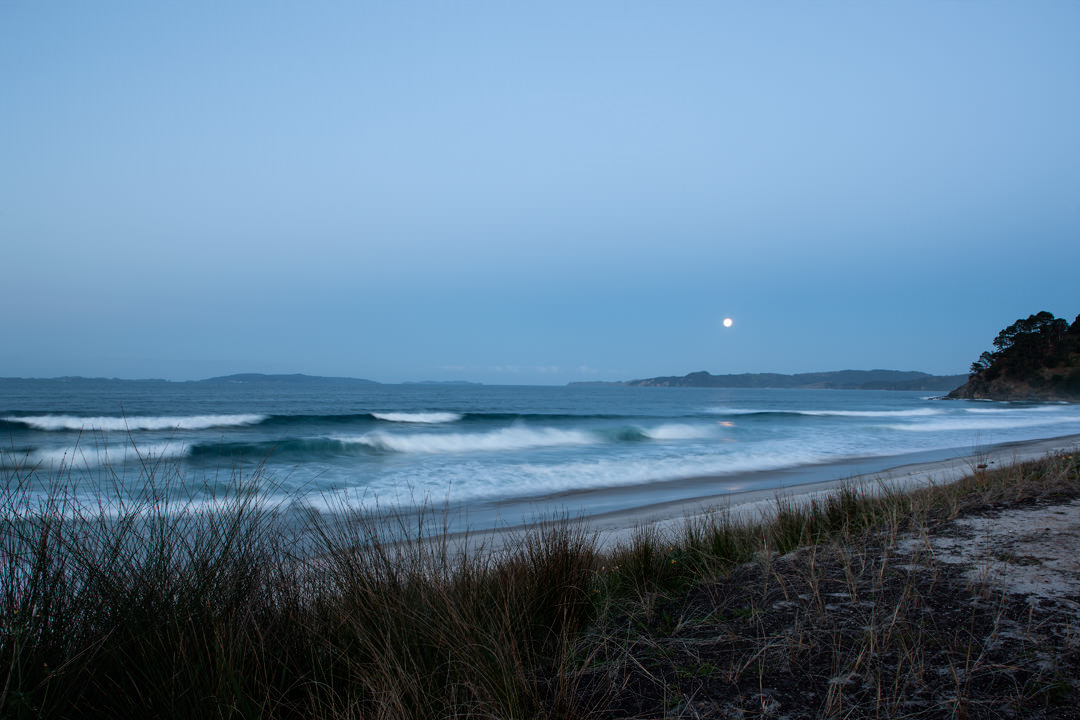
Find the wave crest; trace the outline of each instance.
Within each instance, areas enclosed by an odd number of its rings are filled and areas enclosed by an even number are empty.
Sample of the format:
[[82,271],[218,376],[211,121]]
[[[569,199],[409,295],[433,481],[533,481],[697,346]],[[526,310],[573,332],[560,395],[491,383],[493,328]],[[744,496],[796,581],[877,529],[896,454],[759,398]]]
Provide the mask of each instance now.
[[858,411],[836,410],[806,411],[798,411],[798,414],[813,416],[863,417],[870,418],[880,417],[884,418],[893,417],[922,417],[943,414],[942,410],[924,408],[922,409],[900,410],[880,410]]
[[251,414],[231,415],[167,416],[142,416],[124,417],[106,416],[88,417],[67,415],[11,416],[1,418],[6,422],[23,424],[38,430],[51,431],[125,431],[196,430],[220,427],[251,425],[264,421],[267,416]]
[[945,420],[930,423],[907,425],[892,425],[884,426],[890,429],[914,432],[974,431],[991,430],[1002,430],[1044,426],[1060,424],[1067,422],[1076,422],[1072,419],[1038,418],[1021,418],[1007,419],[970,417]]
[[0,468],[7,469],[19,468],[62,469],[83,469],[104,468],[121,465],[135,461],[150,461],[186,457],[189,452],[188,446],[182,443],[163,442],[139,445],[138,447],[123,445],[95,448],[75,446],[59,448],[35,449],[21,453],[7,452],[0,452]]
[[449,412],[389,412],[385,413],[371,413],[373,418],[387,422],[435,424],[455,422],[462,419],[462,415],[457,413]]
[[778,409],[773,410],[714,407],[707,410],[710,414],[735,416],[744,415],[800,416],[821,417],[858,417],[869,418],[880,417],[884,418],[893,417],[918,417],[944,414],[942,410],[929,408],[902,410],[808,410]]
[[377,431],[353,438],[338,438],[343,443],[359,443],[378,450],[405,453],[447,453],[504,451],[545,447],[594,444],[598,442],[597,437],[585,432],[572,430],[517,428],[507,428],[484,433],[462,433],[440,434],[423,433],[409,434],[396,434]]
[[713,434],[710,428],[703,427],[684,424],[665,424],[650,429],[642,430],[645,437],[655,440],[679,440],[700,439],[708,437]]

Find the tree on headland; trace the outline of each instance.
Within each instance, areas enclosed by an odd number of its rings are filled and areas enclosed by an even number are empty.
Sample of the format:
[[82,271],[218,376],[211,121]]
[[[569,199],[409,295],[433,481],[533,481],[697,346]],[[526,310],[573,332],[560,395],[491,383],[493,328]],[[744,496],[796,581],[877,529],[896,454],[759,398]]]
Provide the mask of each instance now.
[[994,360],[994,355],[988,351],[984,351],[978,360],[972,363],[970,368],[969,375],[976,375],[990,367]]
[[1019,319],[1013,324],[1001,331],[992,343],[997,350],[995,359],[1008,359],[1011,366],[1025,369],[1033,367],[1042,360],[1047,353],[1054,351],[1056,342],[1068,331],[1068,323],[1063,319],[1056,318],[1048,311],[1042,311],[1025,319]]
[[993,341],[994,351],[983,352],[971,366],[968,383],[950,393],[950,397],[1000,399],[1080,400],[1080,314],[1072,324],[1046,311],[1042,311],[1026,318],[1021,318],[998,333]]

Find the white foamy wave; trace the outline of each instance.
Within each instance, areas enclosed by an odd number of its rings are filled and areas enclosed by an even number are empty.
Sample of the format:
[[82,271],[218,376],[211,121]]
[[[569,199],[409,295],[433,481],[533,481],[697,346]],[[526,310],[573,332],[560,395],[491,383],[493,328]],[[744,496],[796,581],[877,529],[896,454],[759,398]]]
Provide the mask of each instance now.
[[11,416],[2,418],[7,422],[25,424],[35,429],[49,431],[115,431],[164,430],[192,430],[256,424],[266,419],[266,415],[246,414],[233,415],[165,416],[144,416],[122,417],[107,416],[89,417],[62,415],[24,416]]
[[435,424],[456,422],[462,418],[461,414],[449,412],[417,412],[413,413],[397,412],[392,412],[388,413],[371,413],[374,418],[388,422],[407,423],[418,423]]
[[695,477],[712,477],[717,479],[711,487],[711,493],[749,489],[755,478],[739,478],[744,473],[802,466],[843,459],[843,456],[809,450],[792,445],[779,448],[764,448],[721,455],[675,455],[653,458],[601,458],[554,464],[517,463],[503,466],[497,474],[477,463],[462,463],[436,469],[412,469],[388,475],[363,488],[351,488],[326,492],[321,499],[309,498],[313,505],[321,504],[325,509],[341,508],[341,503],[373,509],[397,506],[417,506],[432,502],[480,500],[495,497],[540,497],[571,491],[632,486]]
[[254,496],[228,493],[224,496],[171,497],[167,503],[157,502],[153,499],[140,498],[88,491],[74,492],[61,503],[56,504],[56,495],[46,490],[32,492],[28,507],[40,507],[50,513],[57,512],[65,519],[131,519],[151,517],[156,518],[188,518],[195,522],[199,516],[206,518],[223,513],[235,512],[240,503],[252,497],[264,508],[271,510],[285,510],[292,499],[289,495],[276,495],[261,492]]
[[810,416],[865,417],[912,417],[927,416],[943,414],[943,410],[928,408],[921,408],[906,410],[801,410],[778,408],[764,409],[712,407],[706,410],[709,414],[730,415],[782,414]]
[[645,436],[651,439],[658,440],[672,440],[699,439],[708,437],[713,434],[711,429],[703,427],[684,424],[666,424],[651,429],[647,429],[642,431]]
[[915,432],[935,432],[983,430],[999,430],[1065,424],[1073,424],[1080,423],[1080,419],[1070,418],[1057,419],[1053,418],[992,418],[968,417],[908,425],[904,424],[889,425],[885,426],[890,429]]
[[485,433],[428,434],[424,433],[401,435],[378,431],[354,438],[337,438],[342,442],[360,443],[380,450],[408,453],[452,453],[486,451],[503,451],[555,446],[596,444],[598,439],[587,432],[550,429],[537,429],[513,427]]
[[886,410],[857,411],[833,410],[797,411],[797,414],[812,416],[866,417],[870,418],[881,417],[923,417],[944,414],[941,410],[922,408],[921,409],[901,410],[890,411]]
[[787,412],[783,410],[771,409],[772,410],[762,409],[739,408],[719,407],[709,407],[704,411],[710,414],[727,415],[747,415]]
[[5,467],[13,465],[26,468],[56,469],[65,468],[79,470],[115,466],[137,461],[151,461],[163,459],[184,457],[188,452],[188,447],[181,443],[152,443],[134,447],[129,445],[98,447],[93,448],[77,446],[58,448],[32,450],[22,455],[4,454],[3,463]]
[[1049,406],[1027,407],[1021,406],[1019,407],[993,408],[964,408],[965,412],[975,414],[993,414],[997,415],[1006,414],[1032,413],[1037,412],[1043,413],[1050,412],[1059,413],[1064,409],[1060,406]]

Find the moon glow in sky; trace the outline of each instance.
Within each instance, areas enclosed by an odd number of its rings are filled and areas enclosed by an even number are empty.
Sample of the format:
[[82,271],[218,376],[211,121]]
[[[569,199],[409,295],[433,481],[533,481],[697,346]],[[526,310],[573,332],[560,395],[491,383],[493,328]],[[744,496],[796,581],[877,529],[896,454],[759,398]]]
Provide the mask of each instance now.
[[[241,0],[229,3],[69,3],[60,14],[44,3],[0,2],[0,353],[0,377],[109,377],[190,380],[252,372],[363,378],[381,382],[444,381],[520,385],[678,376],[691,371],[796,373],[847,368],[891,368],[961,375],[1007,324],[1043,309],[1070,320],[1078,312],[1075,269],[1080,263],[1080,1],[1012,2],[790,3],[780,11],[754,3],[683,3],[675,13],[654,2],[446,3],[263,3]],[[720,308],[751,318],[736,338],[714,332]]]

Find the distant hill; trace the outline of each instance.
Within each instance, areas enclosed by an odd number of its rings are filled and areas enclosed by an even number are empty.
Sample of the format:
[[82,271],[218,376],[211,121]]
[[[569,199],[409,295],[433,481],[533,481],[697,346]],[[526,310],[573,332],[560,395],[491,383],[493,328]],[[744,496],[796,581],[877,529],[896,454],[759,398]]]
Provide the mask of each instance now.
[[400,384],[406,385],[425,385],[448,386],[479,386],[483,384],[478,382],[457,380],[435,381],[428,380],[426,381],[407,381]]
[[344,383],[361,384],[380,384],[374,381],[364,379],[341,377],[331,377],[313,376],[302,374],[278,374],[242,373],[225,376],[214,377],[198,381],[204,383],[240,383],[263,384],[292,384],[303,383],[316,384],[329,383],[340,384]]
[[[874,369],[876,370],[849,370],[796,374],[792,375],[775,373],[752,373],[713,375],[706,371],[695,372],[684,376],[669,376],[632,380],[613,384],[641,387],[701,387],[746,388],[801,388],[878,390],[908,390],[941,391],[950,390],[966,378],[962,375],[936,376],[923,372]],[[580,383],[586,385],[598,383]]]
[[1059,401],[1080,402],[1080,314],[1070,326],[1066,319],[1056,318],[1049,312],[1043,311],[1024,319],[1020,319],[1000,332],[993,342],[995,350],[985,352],[972,364],[969,376],[964,384],[949,393],[950,398],[1009,400]]
[[40,382],[77,384],[82,383],[140,383],[144,384],[159,383],[169,383],[174,381],[158,378],[126,379],[116,378],[73,376],[59,376],[48,378],[26,377],[6,377],[0,378],[0,381],[25,382]]
[[75,376],[66,376],[50,378],[0,378],[0,381],[76,383],[137,383],[142,384],[161,383],[174,384],[197,383],[235,383],[270,384],[382,384],[375,381],[357,378],[312,376],[303,374],[279,374],[242,373],[190,381],[178,381],[162,379],[131,379]]

